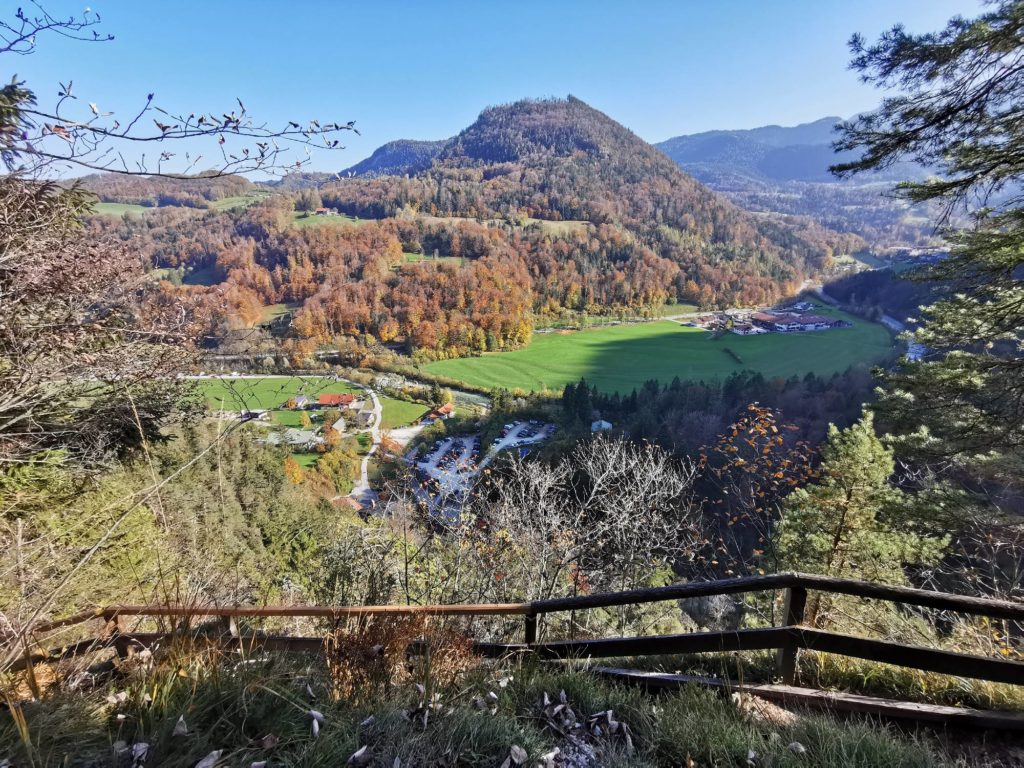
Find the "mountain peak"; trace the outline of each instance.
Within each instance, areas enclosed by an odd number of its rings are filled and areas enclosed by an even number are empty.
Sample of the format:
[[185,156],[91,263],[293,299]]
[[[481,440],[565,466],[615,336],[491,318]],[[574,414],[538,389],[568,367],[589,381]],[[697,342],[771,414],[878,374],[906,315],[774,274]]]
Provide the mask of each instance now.
[[423,140],[400,139],[386,143],[374,151],[371,156],[343,171],[341,175],[361,176],[412,175],[427,169],[452,139],[437,140],[433,141]]
[[602,155],[626,142],[645,143],[621,125],[576,97],[570,95],[566,98],[527,99],[507,104],[486,108],[475,122],[460,133],[443,153],[444,159],[491,163],[515,162],[533,156],[565,157],[580,152],[593,155]]

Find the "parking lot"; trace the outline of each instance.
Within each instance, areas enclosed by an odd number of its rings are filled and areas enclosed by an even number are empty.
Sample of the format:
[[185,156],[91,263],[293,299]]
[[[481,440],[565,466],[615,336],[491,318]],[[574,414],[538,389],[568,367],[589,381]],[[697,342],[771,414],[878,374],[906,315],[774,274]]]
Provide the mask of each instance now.
[[412,460],[417,480],[417,494],[430,506],[432,514],[438,515],[450,511],[448,517],[458,521],[458,506],[464,501],[480,471],[502,451],[542,443],[554,434],[555,425],[536,421],[522,421],[508,424],[484,455],[482,449],[480,436],[475,435],[444,438],[427,447],[426,453]]
[[488,458],[504,450],[544,442],[554,434],[555,428],[554,424],[540,422],[535,420],[524,422],[515,422],[506,424],[499,437],[489,449]]

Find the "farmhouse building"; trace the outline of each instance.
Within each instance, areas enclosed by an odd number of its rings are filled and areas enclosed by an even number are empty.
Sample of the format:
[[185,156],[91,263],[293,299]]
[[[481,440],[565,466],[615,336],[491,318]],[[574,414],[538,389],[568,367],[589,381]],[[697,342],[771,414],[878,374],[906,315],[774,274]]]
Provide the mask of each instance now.
[[592,422],[591,427],[591,432],[594,433],[611,430],[613,426],[612,423],[602,419],[599,419]]
[[451,418],[455,412],[454,405],[451,403],[445,403],[445,404],[430,411],[422,417],[421,421],[428,421],[433,422],[439,420]]
[[801,315],[782,313],[756,312],[751,315],[752,323],[765,329],[781,333],[810,331],[841,327],[846,325],[844,321],[818,315],[807,314]]
[[355,399],[354,395],[347,393],[338,394],[330,393],[320,394],[318,401],[318,406],[323,407],[347,407],[351,405]]

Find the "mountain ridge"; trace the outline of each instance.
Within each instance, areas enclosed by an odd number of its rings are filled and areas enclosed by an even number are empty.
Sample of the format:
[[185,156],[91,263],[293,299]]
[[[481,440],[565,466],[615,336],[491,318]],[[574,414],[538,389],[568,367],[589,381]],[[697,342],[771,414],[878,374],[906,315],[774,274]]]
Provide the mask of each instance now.
[[572,95],[564,99],[528,99],[484,109],[476,120],[445,144],[427,167],[412,175],[354,176],[323,187],[323,202],[353,216],[383,218],[406,215],[409,211],[429,213],[433,217],[455,217],[512,221],[517,220],[584,221],[596,226],[611,226],[641,244],[631,256],[608,254],[600,258],[611,269],[617,260],[644,259],[661,265],[677,284],[674,292],[682,299],[697,283],[720,287],[723,301],[767,300],[796,286],[805,275],[820,270],[830,249],[824,242],[832,234],[760,218],[739,207],[680,169],[668,156],[613,119]]

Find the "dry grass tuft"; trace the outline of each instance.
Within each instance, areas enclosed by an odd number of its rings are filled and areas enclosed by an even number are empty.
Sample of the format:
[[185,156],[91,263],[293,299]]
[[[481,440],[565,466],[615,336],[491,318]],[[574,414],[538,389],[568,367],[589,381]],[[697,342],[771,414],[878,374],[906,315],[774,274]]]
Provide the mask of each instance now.
[[[333,686],[332,695],[335,700],[363,702],[384,696],[391,690],[408,682],[418,682],[427,690],[440,686],[450,686],[469,670],[477,666],[480,660],[472,654],[472,640],[439,624],[432,624],[427,616],[374,616],[361,619],[351,625],[338,628],[327,639],[327,662]],[[412,650],[422,651],[413,656]]]

